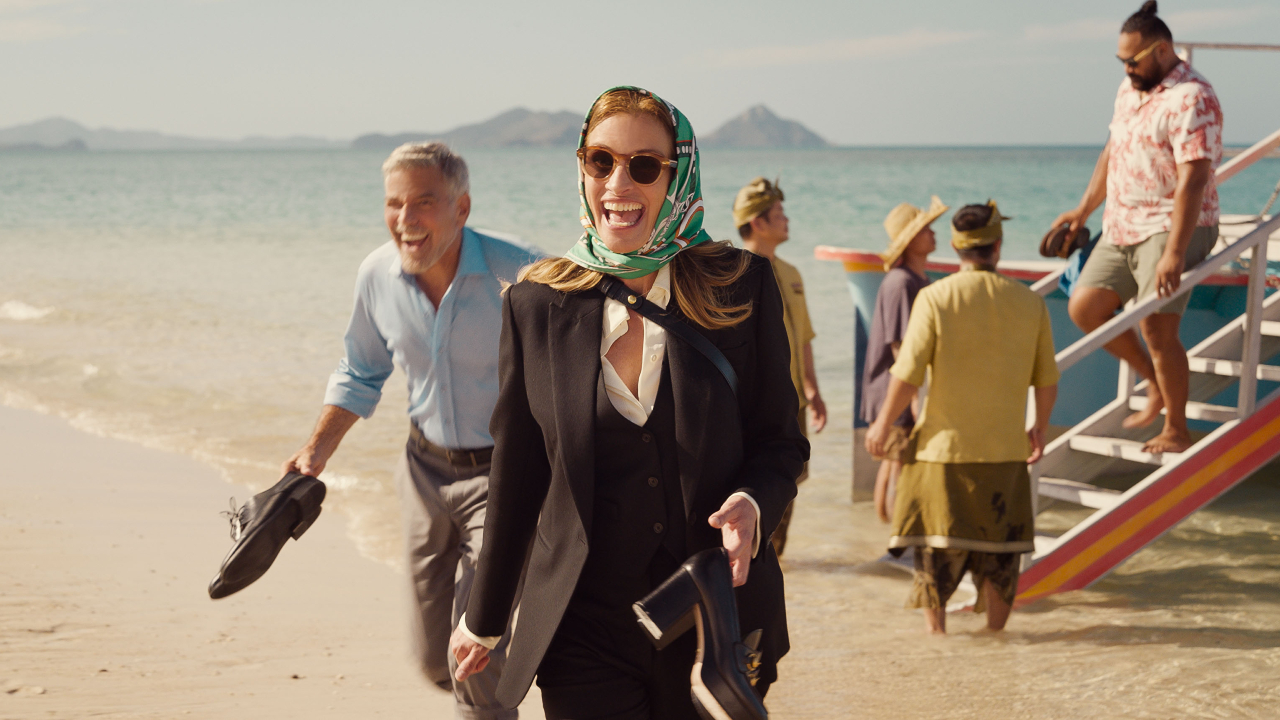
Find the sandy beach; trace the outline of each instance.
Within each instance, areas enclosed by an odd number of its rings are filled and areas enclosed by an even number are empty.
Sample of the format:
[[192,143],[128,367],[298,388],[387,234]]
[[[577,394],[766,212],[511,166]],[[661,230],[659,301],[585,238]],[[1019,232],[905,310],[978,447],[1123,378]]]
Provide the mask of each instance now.
[[[242,502],[250,491],[225,483],[215,470],[186,457],[81,433],[57,418],[0,407],[0,688],[0,718],[452,718],[452,698],[421,679],[410,660],[405,632],[407,603],[401,577],[389,567],[361,557],[347,536],[341,514],[324,514],[299,542],[290,542],[265,578],[238,594],[214,603],[204,589],[230,545],[226,521],[217,515],[233,494]],[[542,718],[535,691],[521,717]]]
[[[341,512],[326,513],[298,543],[289,543],[266,578],[226,601],[210,602],[204,587],[229,544],[226,522],[215,513],[249,491],[225,483],[215,471],[185,457],[86,434],[51,416],[0,408],[0,686],[0,717],[452,717],[451,699],[422,681],[408,658],[401,581],[395,569],[358,555]],[[1280,531],[1255,503],[1280,500],[1275,472],[1252,480],[1246,494],[1236,490],[1087,591],[1064,594],[1015,613],[1005,634],[984,633],[979,615],[951,615],[949,638],[927,638],[919,615],[900,608],[909,582],[905,573],[871,561],[882,553],[883,533],[867,503],[847,502],[847,480],[832,472],[841,464],[828,456],[802,488],[785,567],[792,647],[767,702],[775,719],[842,717],[1166,717],[1273,717],[1276,703],[1275,670],[1280,664],[1280,599],[1275,582],[1280,565],[1272,549]],[[541,717],[536,688],[521,708],[523,717]],[[1066,520],[1051,510],[1041,521]]]
[[[244,592],[217,603],[206,598],[205,586],[229,544],[226,523],[216,512],[249,491],[225,483],[214,470],[185,457],[78,432],[59,418],[0,407],[0,686],[0,718],[274,718],[451,717],[451,699],[422,681],[408,658],[401,579],[393,568],[358,555],[341,513],[326,513],[300,542],[288,544],[269,574]],[[1089,590],[1061,595],[1017,612],[1005,634],[987,634],[978,615],[952,614],[946,639],[925,636],[919,614],[901,609],[908,575],[872,561],[883,552],[884,532],[866,503],[850,504],[831,436],[817,443],[827,450],[801,491],[785,564],[792,643],[768,702],[773,718],[1094,718],[1275,717],[1275,669],[1280,666],[1280,562],[1273,551],[1280,529],[1258,504],[1280,503],[1280,482],[1270,469],[1202,512]],[[535,689],[522,707],[522,718],[542,718]],[[1067,512],[1049,511],[1041,522],[1066,522]]]

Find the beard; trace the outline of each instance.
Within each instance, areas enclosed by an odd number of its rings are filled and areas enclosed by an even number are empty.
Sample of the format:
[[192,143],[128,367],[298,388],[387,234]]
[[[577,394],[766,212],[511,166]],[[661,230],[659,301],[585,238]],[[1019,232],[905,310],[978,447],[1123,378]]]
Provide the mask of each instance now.
[[1126,73],[1134,89],[1140,92],[1147,92],[1154,88],[1161,82],[1162,78],[1151,76],[1146,76],[1134,73]]
[[425,256],[412,256],[403,246],[400,250],[400,258],[401,266],[404,272],[410,275],[419,275],[424,273],[431,269],[439,260],[442,253],[431,253]]

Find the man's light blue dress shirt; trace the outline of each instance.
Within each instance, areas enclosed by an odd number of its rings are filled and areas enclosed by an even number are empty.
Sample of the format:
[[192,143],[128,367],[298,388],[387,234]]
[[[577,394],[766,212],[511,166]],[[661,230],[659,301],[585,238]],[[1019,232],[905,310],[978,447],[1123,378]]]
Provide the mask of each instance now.
[[372,415],[381,396],[381,388],[396,364],[408,375],[408,415],[430,442],[451,449],[477,449],[493,445],[488,423],[498,395],[498,362],[503,282],[514,283],[519,269],[542,256],[537,249],[516,241],[464,228],[457,274],[436,309],[411,275],[403,272],[394,242],[389,242],[372,252],[361,265],[357,278],[354,310],[344,339],[346,355],[329,380],[324,403],[344,408],[366,419]]

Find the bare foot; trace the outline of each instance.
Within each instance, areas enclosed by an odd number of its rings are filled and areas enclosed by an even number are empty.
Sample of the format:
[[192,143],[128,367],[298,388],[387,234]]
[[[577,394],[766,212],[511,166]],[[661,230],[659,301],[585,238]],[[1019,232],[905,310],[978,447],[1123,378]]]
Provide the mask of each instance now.
[[1164,407],[1163,399],[1160,395],[1148,396],[1147,407],[1132,414],[1123,420],[1122,427],[1126,429],[1132,429],[1146,427],[1159,418]]
[[1142,451],[1152,454],[1167,453],[1178,453],[1186,450],[1194,443],[1186,430],[1181,431],[1166,427],[1160,434],[1146,443]]

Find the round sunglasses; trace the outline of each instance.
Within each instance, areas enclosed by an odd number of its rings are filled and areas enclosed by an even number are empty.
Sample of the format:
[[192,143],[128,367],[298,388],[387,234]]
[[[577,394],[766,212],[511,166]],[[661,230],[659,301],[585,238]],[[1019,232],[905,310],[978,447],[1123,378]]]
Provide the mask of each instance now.
[[598,146],[587,146],[577,150],[577,155],[581,162],[584,171],[593,178],[602,180],[610,177],[617,165],[625,166],[632,181],[639,185],[650,185],[657,182],[665,168],[676,168],[677,162],[656,154],[643,152],[630,155],[617,154],[606,148]]

